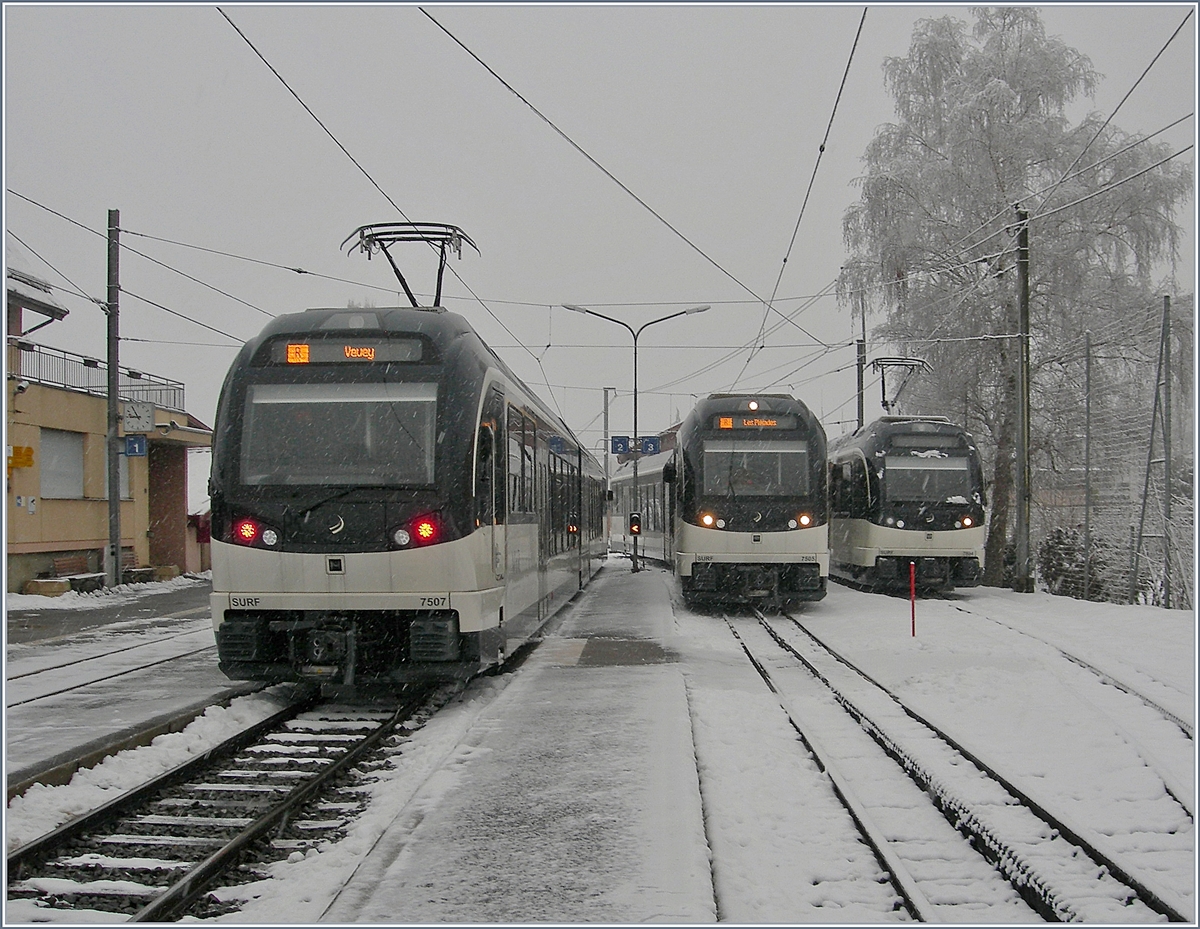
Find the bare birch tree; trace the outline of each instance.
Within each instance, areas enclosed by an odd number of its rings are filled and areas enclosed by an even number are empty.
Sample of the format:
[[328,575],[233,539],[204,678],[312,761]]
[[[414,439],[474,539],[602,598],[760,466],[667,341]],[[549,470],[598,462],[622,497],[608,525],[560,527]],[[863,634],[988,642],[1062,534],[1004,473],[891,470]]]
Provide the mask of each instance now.
[[1088,58],[1046,33],[1035,7],[974,9],[974,26],[949,16],[917,23],[907,57],[884,60],[884,77],[895,100],[897,121],[880,127],[865,153],[860,198],[843,216],[843,233],[851,255],[840,277],[841,298],[854,307],[871,305],[882,318],[872,333],[930,361],[934,371],[905,395],[911,411],[962,419],[980,441],[991,473],[991,512],[985,584],[1000,585],[1012,503],[1017,412],[1018,314],[1015,266],[1017,205],[1030,214],[1033,448],[1036,455],[1054,455],[1060,426],[1054,406],[1064,387],[1064,359],[1082,357],[1083,329],[1091,327],[1102,344],[1119,344],[1128,311],[1155,303],[1151,274],[1176,260],[1182,231],[1173,218],[1192,187],[1191,171],[1165,144],[1126,135],[1094,113],[1072,126],[1065,115],[1067,105],[1081,95],[1089,98],[1099,79]]

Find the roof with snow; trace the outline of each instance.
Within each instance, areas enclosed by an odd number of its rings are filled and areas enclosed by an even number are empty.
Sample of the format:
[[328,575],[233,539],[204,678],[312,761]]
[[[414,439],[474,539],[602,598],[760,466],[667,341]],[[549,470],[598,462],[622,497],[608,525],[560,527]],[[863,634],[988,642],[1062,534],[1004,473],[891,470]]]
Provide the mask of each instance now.
[[52,320],[61,320],[70,312],[54,298],[52,285],[33,274],[29,269],[24,255],[16,249],[11,239],[6,242],[6,287],[9,303],[16,302],[23,308],[38,313]]

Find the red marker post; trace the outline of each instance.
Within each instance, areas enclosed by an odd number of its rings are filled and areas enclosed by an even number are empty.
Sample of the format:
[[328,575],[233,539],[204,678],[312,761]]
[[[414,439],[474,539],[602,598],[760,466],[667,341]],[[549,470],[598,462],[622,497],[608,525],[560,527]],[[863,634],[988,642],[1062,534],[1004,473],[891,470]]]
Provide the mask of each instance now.
[[915,562],[910,562],[910,591],[911,613],[911,635],[915,638],[915,607],[916,599],[915,576]]

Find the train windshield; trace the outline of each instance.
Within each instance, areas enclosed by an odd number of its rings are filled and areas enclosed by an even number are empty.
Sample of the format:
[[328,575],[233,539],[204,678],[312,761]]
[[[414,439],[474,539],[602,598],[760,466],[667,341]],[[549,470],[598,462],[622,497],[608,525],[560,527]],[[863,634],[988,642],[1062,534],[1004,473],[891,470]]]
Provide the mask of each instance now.
[[894,502],[929,502],[968,503],[972,498],[973,491],[968,458],[962,457],[925,457],[910,454],[896,455],[887,455],[884,493],[887,500]]
[[781,496],[807,493],[809,489],[809,458],[807,442],[801,440],[719,439],[705,440],[703,466],[703,491],[706,495],[759,496]]
[[242,482],[251,485],[428,485],[433,483],[436,417],[437,385],[432,383],[315,383],[307,384],[253,384],[248,390],[244,415],[241,454]]

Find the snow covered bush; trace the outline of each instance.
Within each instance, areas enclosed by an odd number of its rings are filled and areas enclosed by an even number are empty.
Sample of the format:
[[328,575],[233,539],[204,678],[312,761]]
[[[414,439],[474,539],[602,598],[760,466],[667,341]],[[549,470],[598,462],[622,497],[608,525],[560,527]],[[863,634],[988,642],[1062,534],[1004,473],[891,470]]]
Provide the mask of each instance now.
[[[1073,528],[1055,527],[1043,538],[1038,547],[1037,562],[1039,572],[1050,593],[1084,599],[1085,573],[1085,543],[1082,531]],[[1101,540],[1093,533],[1091,543],[1087,599],[1095,601],[1108,600],[1105,581],[1109,566]]]

